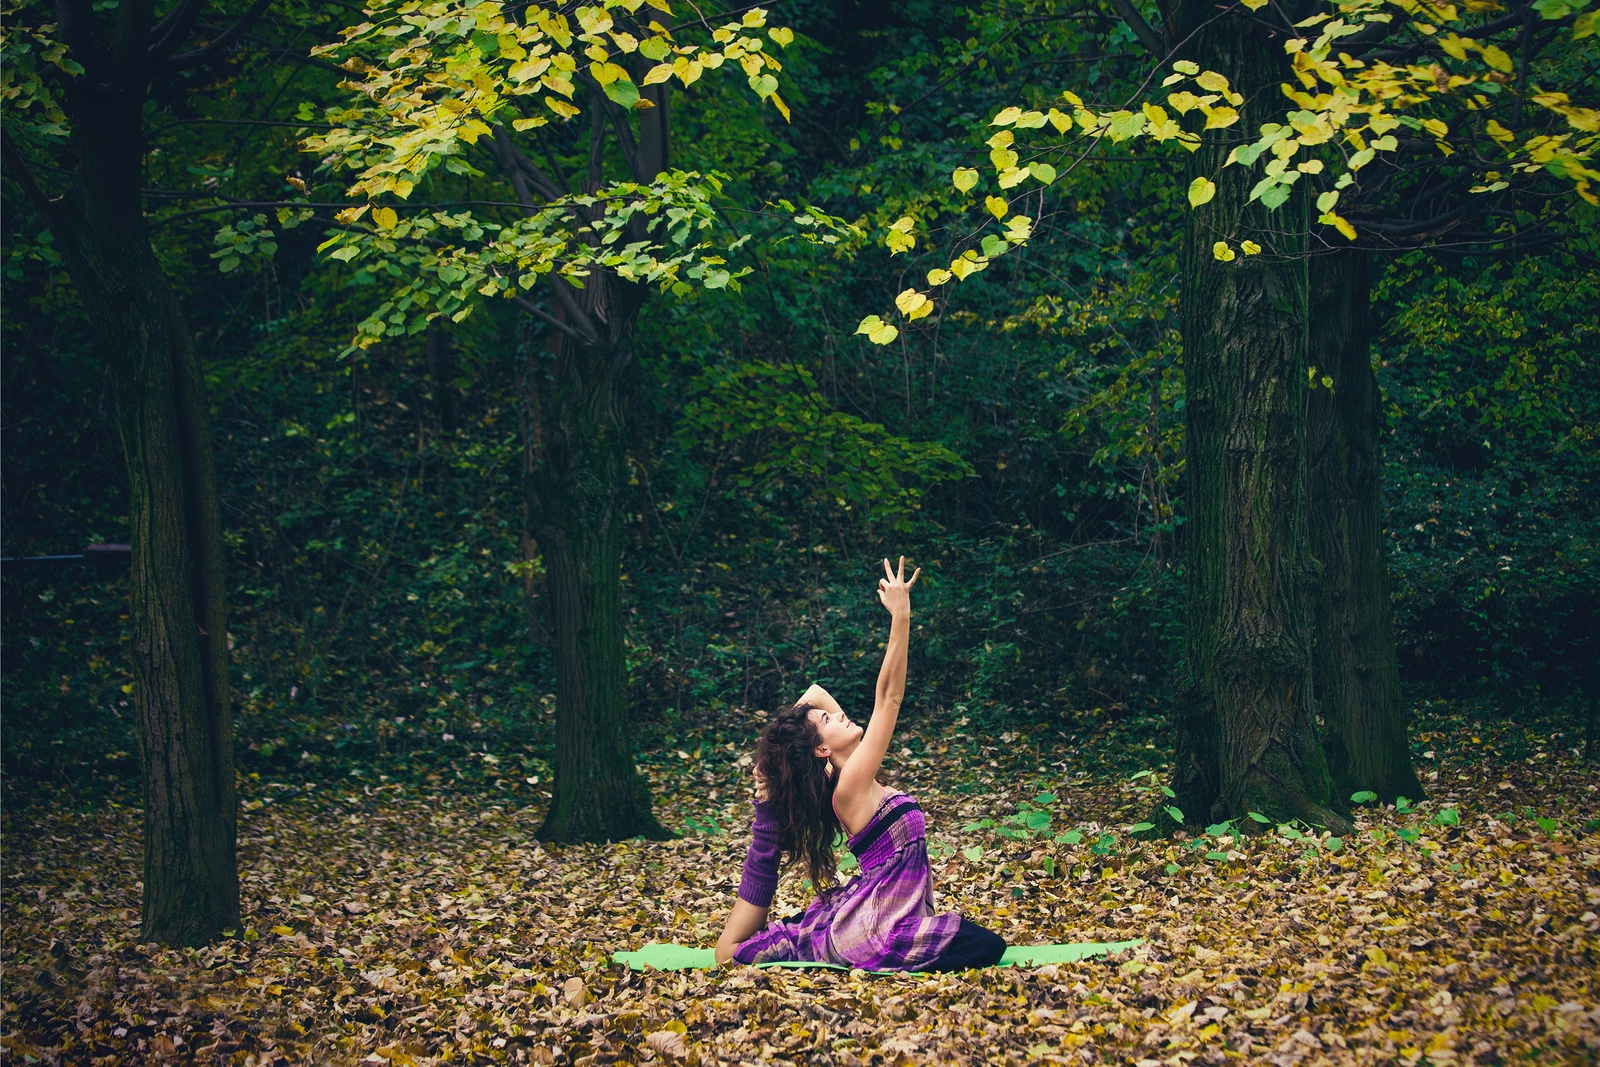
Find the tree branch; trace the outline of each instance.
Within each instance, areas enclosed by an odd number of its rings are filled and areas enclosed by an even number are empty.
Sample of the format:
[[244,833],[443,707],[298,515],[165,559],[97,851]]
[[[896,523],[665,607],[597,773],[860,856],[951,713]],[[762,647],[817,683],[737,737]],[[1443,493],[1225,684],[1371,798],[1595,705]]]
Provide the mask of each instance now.
[[234,42],[260,18],[271,5],[272,0],[256,0],[249,9],[231,26],[206,45],[198,49],[174,57],[166,62],[165,69],[172,71],[187,69],[203,64],[230,48]]
[[528,181],[532,183],[536,191],[547,200],[556,200],[564,193],[514,142],[505,127],[501,125],[495,128],[495,142],[496,152],[502,167],[509,171],[520,169]]
[[21,186],[48,226],[54,229],[58,219],[58,212],[55,203],[37,182],[25,159],[4,130],[0,128],[0,158],[4,159],[6,174]]
[[561,320],[545,311],[526,297],[516,296],[511,299],[513,304],[554,328],[579,344],[586,345],[593,343],[591,339],[585,336]]
[[1155,58],[1162,59],[1166,56],[1166,50],[1162,35],[1148,23],[1130,0],[1111,0],[1113,6],[1138,39]]
[[157,21],[150,31],[150,41],[147,49],[149,60],[157,63],[168,57],[192,30],[205,4],[205,0],[182,0],[168,15]]

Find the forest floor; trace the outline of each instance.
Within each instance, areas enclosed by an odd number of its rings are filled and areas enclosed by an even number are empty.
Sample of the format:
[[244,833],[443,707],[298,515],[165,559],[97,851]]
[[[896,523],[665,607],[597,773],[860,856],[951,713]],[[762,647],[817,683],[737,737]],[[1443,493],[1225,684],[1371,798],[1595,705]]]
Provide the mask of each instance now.
[[[214,947],[182,952],[138,943],[140,823],[134,795],[84,800],[61,790],[6,804],[1,1058],[9,1063],[391,1064],[482,1063],[1160,1064],[1209,1063],[1593,1064],[1600,1060],[1600,777],[1553,725],[1459,718],[1440,708],[1420,710],[1414,738],[1429,799],[1407,811],[1366,809],[1338,843],[1306,826],[1239,837],[1223,826],[1198,839],[1136,843],[1123,830],[1154,808],[1140,759],[1159,771],[1159,752],[1110,723],[1056,744],[1047,725],[984,737],[962,718],[904,726],[887,779],[917,795],[928,813],[940,904],[999,930],[1012,944],[1145,939],[1120,957],[1032,969],[889,977],[827,971],[628,972],[609,957],[654,940],[710,946],[734,895],[749,822],[741,747],[686,743],[648,764],[664,824],[688,830],[679,840],[551,849],[532,840],[543,810],[500,783],[466,796],[428,782],[351,785],[337,778],[241,782],[242,929]],[[778,914],[805,902],[793,878],[779,890]]]

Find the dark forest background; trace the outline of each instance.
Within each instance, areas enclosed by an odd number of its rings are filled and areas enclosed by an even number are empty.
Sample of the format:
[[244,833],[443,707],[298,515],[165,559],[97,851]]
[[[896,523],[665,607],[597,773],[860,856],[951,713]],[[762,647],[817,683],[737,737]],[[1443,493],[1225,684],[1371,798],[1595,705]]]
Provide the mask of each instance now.
[[[910,703],[1003,724],[1124,720],[1130,739],[1164,736],[1183,613],[1183,384],[1175,310],[1182,202],[1170,158],[1136,155],[1093,162],[1040,196],[1045,219],[1029,246],[963,286],[937,328],[879,348],[850,332],[920,266],[869,244],[850,258],[805,246],[753,244],[743,290],[653,302],[638,324],[642,365],[631,387],[631,504],[624,560],[629,701],[642,753],[666,753],[744,708],[771,709],[820,679],[852,707],[868,702],[882,626],[871,593],[878,559],[901,552],[925,568],[912,650]],[[522,382],[543,356],[542,328],[510,306],[341,359],[354,328],[378,300],[371,276],[315,256],[327,218],[280,230],[276,249],[220,271],[219,225],[248,236],[258,212],[184,213],[151,194],[157,245],[195,331],[212,407],[226,535],[238,760],[244,773],[485,776],[534,800],[548,780],[554,689],[540,557],[521,531]],[[1384,499],[1401,668],[1411,702],[1455,701],[1484,716],[1582,715],[1584,649],[1600,599],[1595,516],[1600,487],[1600,280],[1593,211],[1576,203],[1560,241],[1531,253],[1405,254],[1377,260],[1375,363],[1384,398]],[[789,197],[880,228],[904,201],[979,155],[985,117],[1036,86],[1089,85],[1109,95],[1139,68],[1120,22],[1000,18],[996,9],[846,4],[782,4],[781,19],[801,35],[787,59],[792,126],[737,87],[706,83],[673,99],[677,163],[729,173],[730,212]],[[6,557],[57,554],[129,538],[109,374],[91,352],[78,299],[26,200],[5,185],[0,537]],[[67,562],[3,568],[4,769],[12,799],[39,780],[135,781],[138,767],[120,570]],[[288,120],[335,97],[329,71],[268,61],[249,49],[169,102],[149,185],[248,200],[286,199],[285,174],[310,173]]]

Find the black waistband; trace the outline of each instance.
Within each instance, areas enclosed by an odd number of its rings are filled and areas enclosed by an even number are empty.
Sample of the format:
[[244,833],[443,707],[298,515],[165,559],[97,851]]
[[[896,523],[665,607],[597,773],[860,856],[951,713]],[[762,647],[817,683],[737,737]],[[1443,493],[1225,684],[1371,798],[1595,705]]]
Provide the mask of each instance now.
[[914,811],[920,811],[919,805],[908,797],[905,802],[894,807],[889,814],[863,833],[862,837],[850,844],[850,851],[859,859],[897,823]]

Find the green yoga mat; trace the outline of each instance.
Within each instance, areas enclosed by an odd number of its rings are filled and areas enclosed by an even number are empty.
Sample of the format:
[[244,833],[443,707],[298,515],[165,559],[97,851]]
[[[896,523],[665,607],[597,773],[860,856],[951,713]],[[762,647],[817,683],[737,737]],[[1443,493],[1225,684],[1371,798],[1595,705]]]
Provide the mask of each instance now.
[[[996,966],[1036,967],[1048,964],[1076,962],[1094,956],[1114,953],[1143,944],[1142,939],[1113,943],[1090,943],[1014,946],[1007,949]],[[652,967],[659,970],[708,969],[716,967],[713,949],[662,943],[651,943],[634,952],[617,952],[612,958],[636,970]],[[784,961],[759,965],[763,967],[847,969],[830,964],[813,962]]]

